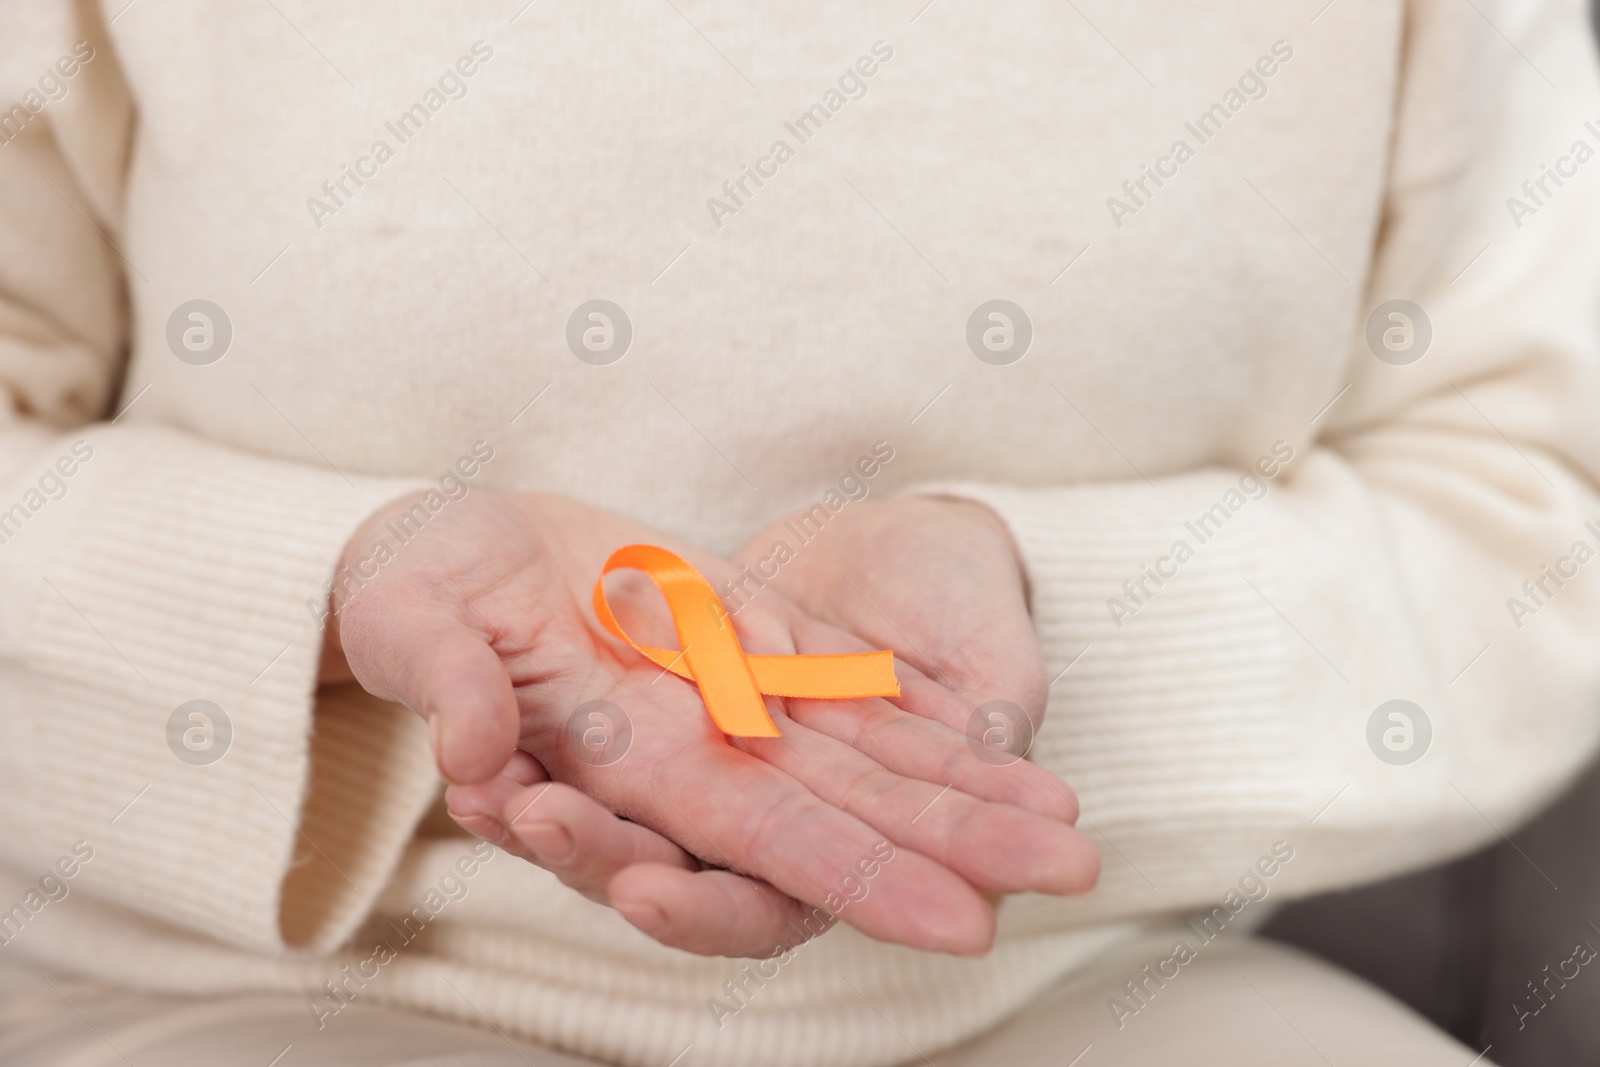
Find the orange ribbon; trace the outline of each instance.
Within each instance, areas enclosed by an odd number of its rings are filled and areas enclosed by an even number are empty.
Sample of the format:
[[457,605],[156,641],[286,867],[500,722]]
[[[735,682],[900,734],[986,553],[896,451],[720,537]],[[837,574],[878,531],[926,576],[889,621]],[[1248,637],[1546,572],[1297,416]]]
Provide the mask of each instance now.
[[[594,588],[593,603],[597,617],[606,630],[661,667],[698,686],[706,708],[721,731],[731,736],[781,736],[763,703],[762,695],[823,699],[848,699],[900,695],[890,651],[812,655],[757,655],[745,653],[713,588],[693,566],[670,551],[652,545],[636,544],[618,549],[609,557]],[[639,645],[626,634],[611,611],[603,587],[604,575],[622,568],[642,571],[667,599],[682,652]]]

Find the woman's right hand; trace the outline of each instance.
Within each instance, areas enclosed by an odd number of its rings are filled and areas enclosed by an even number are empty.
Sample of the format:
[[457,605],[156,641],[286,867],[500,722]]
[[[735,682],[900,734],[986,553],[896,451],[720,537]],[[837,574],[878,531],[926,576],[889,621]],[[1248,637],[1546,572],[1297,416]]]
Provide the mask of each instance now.
[[[548,867],[665,943],[708,954],[761,955],[796,942],[799,919],[830,898],[855,897],[865,863],[875,870],[866,893],[845,907],[842,918],[871,936],[928,949],[972,955],[990,947],[995,919],[984,893],[1083,891],[1092,884],[1098,861],[1049,773],[1024,762],[1001,768],[979,759],[927,706],[949,694],[901,663],[902,699],[850,701],[853,717],[819,713],[829,702],[767,700],[782,738],[727,738],[713,725],[696,688],[603,634],[586,605],[606,557],[626,543],[648,542],[676,551],[716,585],[734,572],[728,563],[632,522],[559,497],[481,491],[442,506],[351,596],[336,604],[329,625],[329,664],[344,662],[368,692],[409,705],[427,720],[440,772],[454,786],[447,799],[462,824]],[[776,594],[743,610],[733,624],[746,650],[773,654],[866,650],[864,642],[809,617]],[[667,611],[647,579],[631,572],[608,579],[608,597],[626,630],[648,644],[676,646]],[[567,722],[578,707],[598,699],[622,708],[632,729],[631,746],[619,761],[602,765],[573,738]],[[366,520],[346,549],[345,567],[362,558],[420,503],[419,495],[394,502]],[[893,862],[870,864],[885,840],[894,850]]]

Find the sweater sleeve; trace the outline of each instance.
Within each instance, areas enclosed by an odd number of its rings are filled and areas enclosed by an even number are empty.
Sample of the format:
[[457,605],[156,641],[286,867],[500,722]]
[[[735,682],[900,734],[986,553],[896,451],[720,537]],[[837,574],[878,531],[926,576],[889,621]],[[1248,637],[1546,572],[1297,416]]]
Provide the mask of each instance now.
[[[1296,850],[1271,887],[1294,894],[1345,886],[1434,863],[1500,837],[1537,810],[1594,753],[1600,716],[1600,462],[1597,329],[1600,325],[1600,162],[1532,199],[1519,190],[1547,162],[1569,175],[1600,146],[1600,103],[1592,42],[1579,2],[1561,0],[1499,13],[1494,27],[1469,5],[1420,2],[1408,6],[1384,210],[1359,316],[1351,322],[1344,388],[1307,430],[1229,468],[1046,489],[964,484],[915,488],[988,503],[1012,529],[1031,577],[1034,618],[1053,682],[1049,712],[1031,755],[1076,787],[1105,862],[1101,889],[1087,899],[1048,906],[1079,921],[1211,904],[1280,838]],[[1414,310],[1387,317],[1391,299],[1419,306],[1432,328],[1428,342]],[[1482,57],[1506,59],[1486,81]],[[1507,203],[1514,191],[1534,213]]]
[[51,1],[8,6],[0,18],[0,99],[22,101],[0,124],[0,809],[7,813],[0,863],[32,881],[70,855],[93,855],[75,871],[76,887],[111,903],[237,944],[268,951],[331,949],[362,919],[438,787],[424,733],[410,713],[350,691],[315,693],[325,585],[353,528],[378,505],[413,487],[406,481],[365,477],[230,451],[172,427],[130,424],[115,417],[136,395],[115,402],[129,337],[119,207],[136,114],[95,4]]

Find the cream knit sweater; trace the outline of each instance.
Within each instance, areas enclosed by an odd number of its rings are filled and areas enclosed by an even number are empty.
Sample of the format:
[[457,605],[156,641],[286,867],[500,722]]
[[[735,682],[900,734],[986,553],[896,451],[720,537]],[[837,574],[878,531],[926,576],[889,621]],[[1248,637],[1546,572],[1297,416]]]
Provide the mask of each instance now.
[[[1469,850],[1529,815],[1591,754],[1600,724],[1600,375],[1600,88],[1578,2],[1002,3],[467,2],[390,6],[210,0],[27,0],[0,14],[0,520],[0,950],[154,990],[293,990],[330,1029],[343,1002],[393,1003],[456,1015],[623,1064],[869,1065],[909,1059],[977,1033],[1141,922],[1217,903],[1280,838],[1295,854],[1269,883],[1275,899],[1391,874]],[[1010,523],[1025,555],[1054,699],[1033,757],[1073,783],[1106,862],[1100,889],[1081,900],[1011,899],[992,956],[962,961],[883,946],[842,927],[804,948],[763,985],[733,962],[668,951],[532,867],[437,827],[438,784],[415,717],[350,690],[314,691],[321,589],[354,525],[388,497],[440,479],[479,442],[494,455],[460,486],[566,493],[721,551],[824,492],[879,439],[894,447],[871,492],[955,491],[989,503]],[[1388,763],[1374,709],[1395,698],[1415,703],[1412,763]],[[174,710],[194,699],[223,709],[211,728]],[[611,300],[611,328],[575,308]],[[1009,324],[975,308],[1012,301]]]

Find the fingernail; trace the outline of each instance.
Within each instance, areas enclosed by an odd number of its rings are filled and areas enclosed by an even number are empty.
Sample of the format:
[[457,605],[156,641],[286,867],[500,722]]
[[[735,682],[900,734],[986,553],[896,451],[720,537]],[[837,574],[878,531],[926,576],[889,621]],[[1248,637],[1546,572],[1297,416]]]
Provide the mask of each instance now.
[[573,837],[565,827],[558,823],[547,821],[516,823],[515,830],[518,837],[542,862],[553,864],[563,864],[570,860],[575,848]]
[[490,815],[479,813],[466,814],[449,811],[451,818],[470,833],[494,843],[498,844],[505,840],[506,830],[499,820]]
[[665,912],[659,905],[649,902],[627,902],[614,905],[627,921],[642,931],[652,936],[659,936],[668,926],[668,918]]

